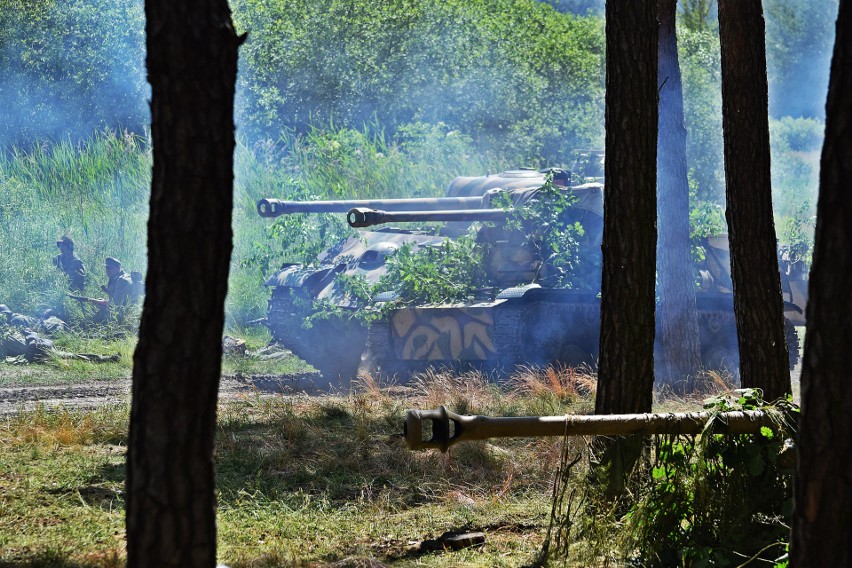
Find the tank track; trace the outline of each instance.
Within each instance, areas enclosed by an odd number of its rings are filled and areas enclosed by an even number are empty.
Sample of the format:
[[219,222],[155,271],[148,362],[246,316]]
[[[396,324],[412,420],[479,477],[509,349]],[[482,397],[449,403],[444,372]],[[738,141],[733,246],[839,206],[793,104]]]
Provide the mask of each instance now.
[[785,334],[789,352],[790,362],[790,370],[794,369],[800,361],[800,343],[798,334],[793,323],[785,319]]
[[350,381],[357,377],[362,352],[366,342],[366,330],[358,321],[335,318],[317,321],[311,328],[305,328],[301,325],[311,312],[298,305],[298,301],[289,287],[275,287],[268,302],[267,323],[274,340],[314,367],[321,373],[323,380],[315,382],[316,388],[327,388],[335,386],[348,387]]

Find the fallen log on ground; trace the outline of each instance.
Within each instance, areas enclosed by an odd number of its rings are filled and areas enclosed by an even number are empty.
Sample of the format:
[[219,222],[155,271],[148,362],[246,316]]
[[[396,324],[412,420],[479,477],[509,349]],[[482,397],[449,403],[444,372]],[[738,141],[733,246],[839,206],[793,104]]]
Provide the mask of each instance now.
[[[509,417],[463,416],[449,411],[443,406],[436,410],[409,410],[406,415],[403,432],[410,450],[438,449],[445,451],[457,442],[507,437],[573,436],[578,435],[613,436],[671,434],[698,434],[707,431],[717,434],[757,434],[764,427],[776,429],[778,422],[778,414],[760,410],[717,412],[662,413],[607,415],[577,415]],[[431,422],[431,438],[423,439],[425,429],[423,422]]]

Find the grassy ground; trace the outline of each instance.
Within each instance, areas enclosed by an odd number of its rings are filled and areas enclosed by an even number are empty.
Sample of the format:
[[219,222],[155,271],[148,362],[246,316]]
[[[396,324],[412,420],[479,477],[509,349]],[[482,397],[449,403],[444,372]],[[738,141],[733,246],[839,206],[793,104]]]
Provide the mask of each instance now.
[[[427,408],[444,403],[457,411],[493,414],[588,412],[592,403],[577,392],[589,392],[584,375],[528,374],[510,389],[499,390],[476,375],[455,379],[440,375],[428,376],[403,393],[364,382],[359,392],[345,397],[289,397],[250,395],[221,406],[218,432],[219,560],[232,567],[299,566],[367,566],[366,558],[395,566],[521,566],[530,562],[540,549],[548,523],[553,476],[560,458],[561,440],[547,439],[463,443],[447,454],[407,451],[400,432],[406,407]],[[120,405],[89,413],[35,411],[0,421],[0,566],[121,566],[124,557],[123,492],[128,408]],[[448,552],[422,543],[453,529],[484,530],[487,543],[475,549]]]
[[[219,561],[233,568],[325,566],[528,566],[538,556],[548,531],[554,482],[564,451],[581,459],[578,490],[586,483],[588,448],[584,439],[501,439],[460,444],[447,453],[407,451],[400,428],[407,408],[429,409],[444,405],[458,413],[496,416],[581,414],[593,412],[595,378],[585,371],[525,370],[498,387],[476,373],[457,377],[439,373],[424,374],[407,387],[379,385],[365,376],[348,396],[269,395],[254,391],[220,403],[217,437]],[[123,566],[125,556],[123,491],[129,409],[125,402],[89,412],[38,409],[0,419],[0,568],[47,566],[78,568]],[[130,377],[134,340],[108,342],[69,334],[56,342],[65,350],[122,353],[121,362],[97,365],[56,359],[41,365],[16,366],[0,364],[0,386]],[[572,544],[576,566],[619,565],[616,539],[626,530],[617,522],[604,525],[592,520],[593,537]],[[227,355],[223,362],[224,373],[283,374],[304,372],[310,368],[292,358],[268,361]],[[484,531],[484,545],[453,552],[433,543],[444,533],[455,530]],[[667,398],[656,401],[655,411],[682,411],[700,408],[700,396],[689,400]],[[717,392],[730,387],[719,376],[709,374],[704,392]],[[264,335],[247,333],[249,350],[264,346]]]

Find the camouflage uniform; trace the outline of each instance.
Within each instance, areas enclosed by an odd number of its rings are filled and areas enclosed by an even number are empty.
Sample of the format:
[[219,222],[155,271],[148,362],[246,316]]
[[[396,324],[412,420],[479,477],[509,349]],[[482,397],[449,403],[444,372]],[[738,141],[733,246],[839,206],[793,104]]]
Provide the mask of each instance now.
[[101,305],[95,319],[103,323],[111,319],[123,322],[128,307],[134,305],[138,299],[134,293],[134,285],[130,276],[121,269],[121,263],[112,257],[105,259],[105,265],[107,272],[108,280],[107,284],[101,286],[101,290],[107,294],[108,301]]
[[22,330],[29,330],[48,333],[52,335],[56,333],[66,331],[67,325],[63,320],[53,315],[50,310],[46,312],[44,318],[41,319],[12,312],[5,304],[0,304],[0,318],[5,318],[4,324]]
[[27,352],[27,347],[26,340],[21,330],[4,325],[0,325],[0,353],[5,357],[11,357],[26,356]]
[[112,362],[120,360],[120,355],[103,355],[88,353],[74,353],[62,351],[55,348],[53,341],[43,337],[31,330],[23,330],[0,324],[0,356],[12,358],[12,362],[42,362],[51,357],[66,359],[81,360],[91,362]]
[[109,302],[111,306],[116,306],[123,307],[134,303],[135,294],[133,292],[133,283],[129,275],[122,270],[115,276],[109,279],[108,283],[103,289],[109,297]]
[[6,315],[7,323],[11,326],[21,329],[35,329],[40,326],[40,321],[36,318],[16,313],[8,312]]

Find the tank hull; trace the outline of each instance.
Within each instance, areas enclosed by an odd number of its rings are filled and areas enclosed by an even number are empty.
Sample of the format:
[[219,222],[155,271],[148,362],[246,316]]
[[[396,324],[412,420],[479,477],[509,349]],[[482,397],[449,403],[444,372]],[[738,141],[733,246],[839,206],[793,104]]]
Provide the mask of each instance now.
[[[414,374],[430,369],[444,369],[459,372],[469,370],[484,370],[495,380],[503,380],[520,368],[556,366],[587,366],[593,370],[597,366],[600,323],[600,301],[593,293],[566,290],[535,289],[520,297],[467,305],[426,306],[396,310],[388,318],[371,325],[361,366],[366,370],[404,383]],[[726,310],[730,295],[698,298],[698,315],[704,369],[724,371],[736,376],[739,364],[736,330],[732,305]],[[786,324],[791,369],[799,362],[799,341],[793,323],[787,319]]]

